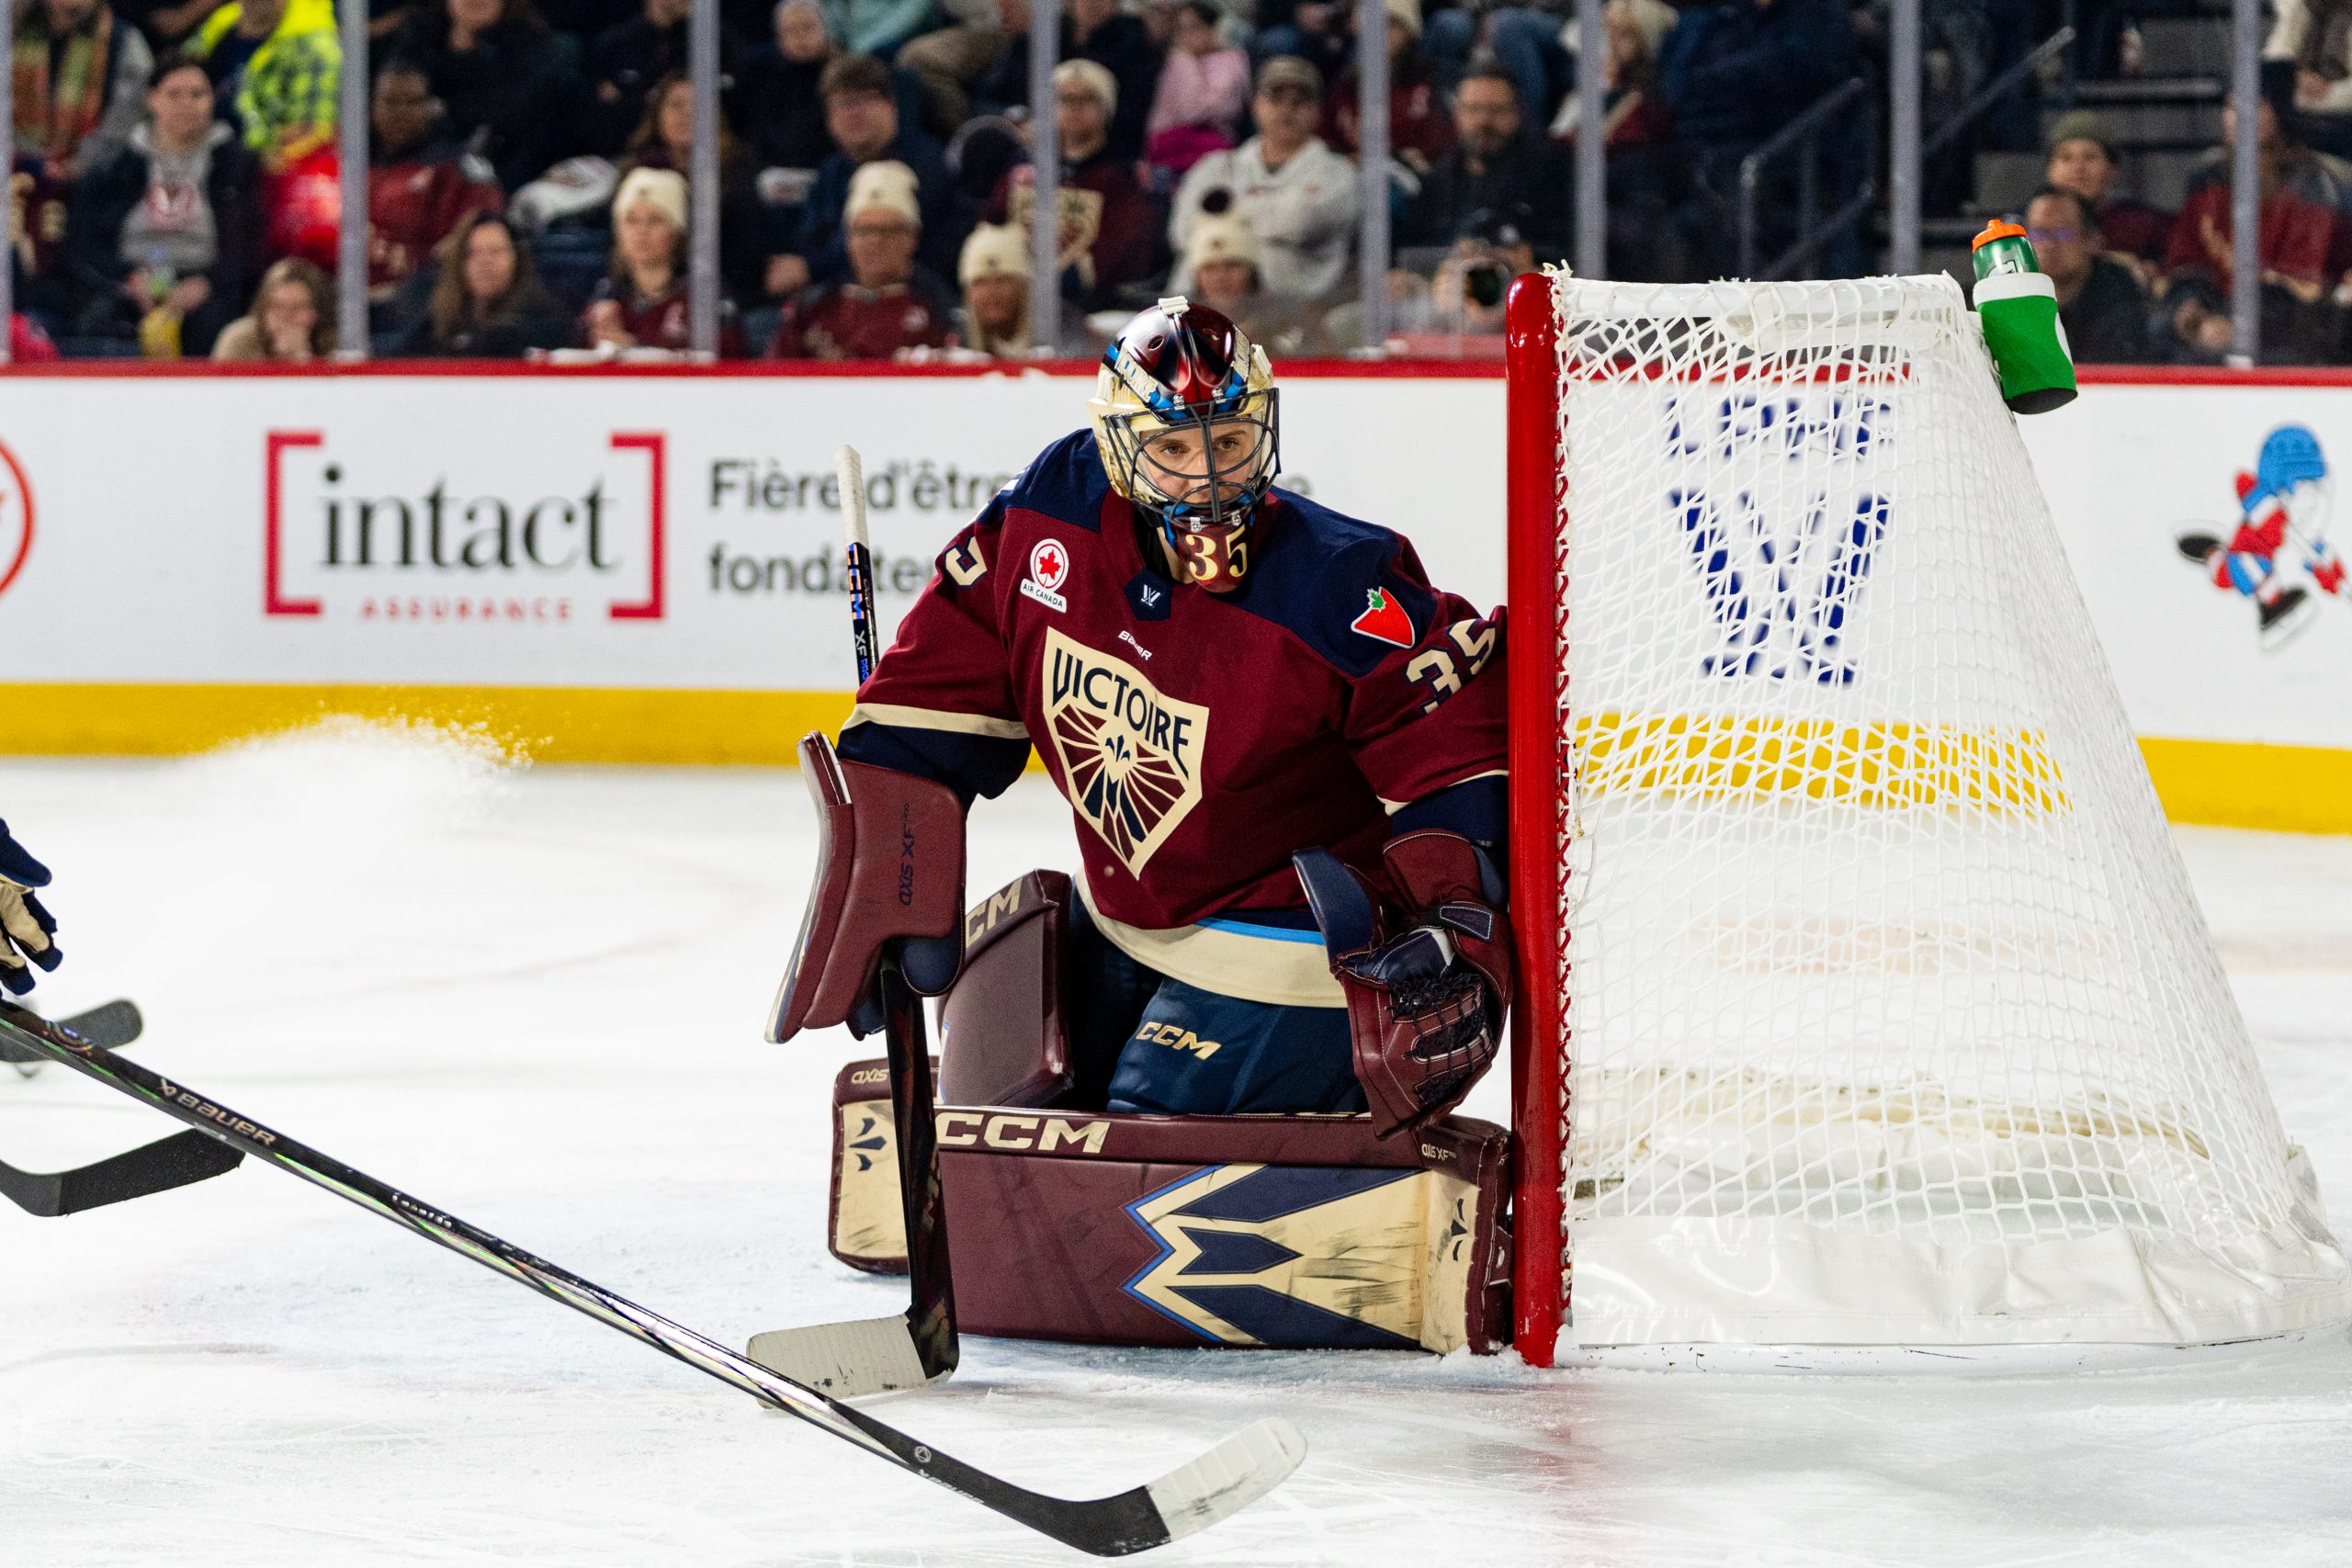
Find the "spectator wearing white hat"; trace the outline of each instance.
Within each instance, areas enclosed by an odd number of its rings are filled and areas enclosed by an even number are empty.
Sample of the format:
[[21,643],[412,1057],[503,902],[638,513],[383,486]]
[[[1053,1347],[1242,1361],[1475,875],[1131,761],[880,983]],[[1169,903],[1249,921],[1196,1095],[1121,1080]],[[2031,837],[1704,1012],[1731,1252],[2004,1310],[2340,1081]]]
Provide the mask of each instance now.
[[[1132,164],[1109,151],[1108,130],[1116,108],[1119,88],[1110,70],[1096,62],[1082,59],[1062,62],[1052,75],[1062,167],[1059,178],[1057,228],[1062,293],[1088,310],[1116,305],[1120,288],[1151,275],[1161,264],[1158,210],[1140,189]],[[989,219],[1027,231],[1033,227],[1035,172],[1027,164],[1007,172],[989,202]]]
[[1313,329],[1314,310],[1269,297],[1261,287],[1259,244],[1247,221],[1231,212],[1205,217],[1194,225],[1182,259],[1193,283],[1189,298],[1219,311],[1271,353],[1279,355],[1318,354],[1325,349]]
[[[1356,169],[1316,135],[1323,96],[1322,76],[1309,62],[1279,55],[1260,67],[1252,107],[1260,133],[1231,152],[1212,152],[1193,165],[1177,190],[1169,237],[1181,254],[1187,248],[1193,229],[1203,218],[1231,210],[1245,220],[1257,242],[1264,289],[1272,296],[1288,301],[1316,300],[1333,295],[1345,279],[1359,204]],[[1179,292],[1190,288],[1190,268],[1181,260],[1170,284]]]
[[831,360],[888,360],[910,350],[952,347],[955,304],[944,282],[915,263],[922,230],[917,175],[904,164],[886,160],[862,164],[852,177],[842,220],[848,264],[845,276],[805,288],[787,306],[767,352],[770,357]]
[[1027,358],[1033,346],[1030,299],[1032,272],[1029,242],[1023,231],[1012,226],[981,223],[967,236],[959,262],[958,280],[963,289],[963,305],[958,318],[960,341],[967,346],[989,357]]
[[[616,352],[655,350],[683,353],[691,347],[689,281],[685,262],[688,188],[684,177],[673,170],[639,167],[623,178],[612,206],[614,241],[611,269],[595,292],[581,321],[586,346]],[[740,337],[722,301],[721,354],[741,353]]]

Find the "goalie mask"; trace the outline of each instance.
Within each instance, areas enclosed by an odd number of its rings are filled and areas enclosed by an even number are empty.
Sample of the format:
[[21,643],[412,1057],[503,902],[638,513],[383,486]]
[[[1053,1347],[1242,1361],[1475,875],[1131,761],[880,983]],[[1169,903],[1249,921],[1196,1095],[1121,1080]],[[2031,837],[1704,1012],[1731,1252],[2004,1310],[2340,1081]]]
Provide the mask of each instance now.
[[1276,394],[1265,353],[1221,313],[1173,296],[1136,316],[1107,348],[1089,409],[1101,454],[1111,481],[1162,537],[1182,578],[1216,592],[1236,589],[1250,566],[1250,531],[1278,468]]

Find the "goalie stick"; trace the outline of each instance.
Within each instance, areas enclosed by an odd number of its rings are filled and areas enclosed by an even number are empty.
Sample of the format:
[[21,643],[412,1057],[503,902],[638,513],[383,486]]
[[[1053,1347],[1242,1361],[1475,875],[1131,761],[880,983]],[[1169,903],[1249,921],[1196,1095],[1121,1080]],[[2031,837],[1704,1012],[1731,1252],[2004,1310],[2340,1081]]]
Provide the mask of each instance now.
[[[28,1172],[0,1161],[0,1195],[38,1217],[55,1218],[187,1185],[235,1168],[243,1156],[195,1132],[184,1132],[89,1165],[52,1173]],[[64,1020],[66,1029],[107,1047],[119,1048],[137,1040],[143,1023],[138,1009],[129,1000],[116,1000]],[[0,1040],[0,1056],[28,1077],[49,1059],[39,1052]]]
[[[910,1304],[900,1315],[786,1328],[755,1335],[745,1348],[755,1362],[837,1398],[852,1398],[921,1386],[953,1374],[959,1353],[936,1138],[931,1062],[920,1001],[907,986],[895,949],[883,955],[879,976],[908,1257]],[[879,657],[860,455],[845,445],[835,455],[844,515],[851,628],[859,683],[862,687]]]
[[1264,1418],[1233,1434],[1202,1456],[1149,1483],[1099,1500],[1069,1500],[1029,1491],[946,1455],[859,1410],[777,1375],[700,1335],[267,1127],[11,1002],[0,1001],[0,1039],[37,1052],[188,1123],[198,1133],[287,1171],[580,1312],[759,1400],[1060,1542],[1096,1555],[1115,1556],[1144,1551],[1203,1529],[1263,1496],[1291,1472],[1305,1455],[1305,1442],[1295,1427],[1280,1418]]

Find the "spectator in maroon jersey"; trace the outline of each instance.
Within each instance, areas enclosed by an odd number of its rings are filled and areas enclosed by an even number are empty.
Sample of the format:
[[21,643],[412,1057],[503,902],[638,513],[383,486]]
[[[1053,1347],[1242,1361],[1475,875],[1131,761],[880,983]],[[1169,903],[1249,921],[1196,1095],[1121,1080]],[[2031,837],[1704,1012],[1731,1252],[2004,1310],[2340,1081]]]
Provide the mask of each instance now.
[[401,344],[400,354],[419,357],[517,358],[534,350],[552,350],[571,344],[572,327],[560,306],[538,282],[526,243],[512,224],[497,212],[477,212],[463,220],[446,242],[429,306]]
[[[1419,0],[1386,0],[1386,43],[1389,58],[1389,130],[1392,155],[1417,174],[1425,172],[1452,151],[1456,137],[1434,70],[1420,51],[1421,17]],[[1334,150],[1353,158],[1360,153],[1358,75],[1352,62],[1344,69],[1325,101],[1321,135]]]
[[[2262,67],[2263,93],[2256,125],[2259,200],[2257,243],[2265,358],[2276,362],[2307,362],[2323,355],[2331,323],[2324,319],[2325,279],[2335,243],[2341,192],[2316,155],[2291,141],[2281,108],[2291,104],[2293,68],[2290,62],[2267,62]],[[2165,253],[2164,297],[2175,358],[2188,361],[2217,361],[2233,342],[2232,195],[2227,151],[2243,128],[2234,106],[2224,109],[2224,149],[2192,181],[2182,212],[2173,224]]]
[[921,221],[916,176],[905,165],[887,161],[862,165],[853,178],[843,222],[849,265],[847,277],[811,286],[788,304],[768,352],[770,357],[833,360],[888,360],[909,349],[953,346],[954,302],[944,283],[916,264]]
[[371,160],[368,193],[368,298],[379,304],[391,300],[445,239],[469,215],[500,209],[503,199],[487,166],[463,155],[455,144],[437,138],[443,110],[422,67],[397,60],[379,73],[371,94]]
[[[582,318],[582,333],[588,346],[615,353],[653,349],[679,355],[691,349],[691,301],[684,256],[688,215],[686,180],[674,171],[639,167],[623,179],[612,207],[614,239],[611,271],[601,283]],[[723,299],[720,303],[722,355],[741,352],[738,332]]]
[[[1678,242],[1669,220],[1678,178],[1679,150],[1672,140],[1672,120],[1657,88],[1657,50],[1677,21],[1677,12],[1663,0],[1609,0],[1603,10],[1605,42],[1603,126],[1605,131],[1608,263],[1612,277],[1670,279],[1702,275]],[[1582,117],[1578,96],[1571,90],[1552,123],[1555,138],[1573,149]]]
[[[1119,288],[1150,275],[1159,262],[1159,214],[1137,184],[1132,164],[1110,152],[1106,136],[1115,107],[1118,87],[1109,70],[1093,61],[1072,59],[1057,67],[1054,77],[1061,166],[1057,257],[1063,269],[1062,292],[1086,310],[1114,304]],[[1034,210],[1035,171],[1027,164],[1007,173],[991,199],[989,219],[1030,230]]]
[[2152,265],[2163,259],[2173,217],[2154,207],[2112,194],[2120,168],[2113,141],[2103,119],[2093,111],[2077,110],[2061,116],[2051,124],[2044,179],[2049,186],[2078,194],[2091,206],[2094,220],[2109,250]]
[[249,312],[222,329],[210,355],[216,362],[313,363],[327,358],[334,348],[336,310],[333,283],[320,266],[300,257],[283,257],[265,271]]

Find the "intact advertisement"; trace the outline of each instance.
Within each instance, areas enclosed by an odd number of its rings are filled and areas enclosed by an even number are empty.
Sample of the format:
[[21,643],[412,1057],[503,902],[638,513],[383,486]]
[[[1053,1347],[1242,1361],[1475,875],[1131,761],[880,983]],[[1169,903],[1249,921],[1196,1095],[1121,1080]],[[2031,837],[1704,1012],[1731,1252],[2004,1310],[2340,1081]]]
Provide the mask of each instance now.
[[[56,717],[81,687],[152,704],[157,735],[107,744],[153,750],[210,742],[297,687],[314,708],[345,689],[594,695],[605,704],[596,738],[563,739],[569,716],[547,719],[553,756],[784,761],[799,720],[836,717],[853,683],[834,449],[861,448],[885,638],[957,530],[1045,444],[1084,422],[1091,377],[1019,375],[104,378],[0,379],[0,672],[16,715],[0,745],[73,750],[74,727]],[[2352,387],[2090,385],[2072,407],[2019,423],[2129,713],[2143,738],[2352,751],[2352,592],[2344,560],[2352,518],[2335,515],[2335,467],[2352,459]],[[1504,584],[1504,387],[1496,378],[1317,373],[1286,380],[1281,408],[1283,484],[1409,536],[1435,581],[1490,607]],[[743,724],[750,699],[776,735],[750,747],[696,739]],[[200,694],[227,708],[212,727],[167,723]],[[649,739],[690,709],[704,730]]]

